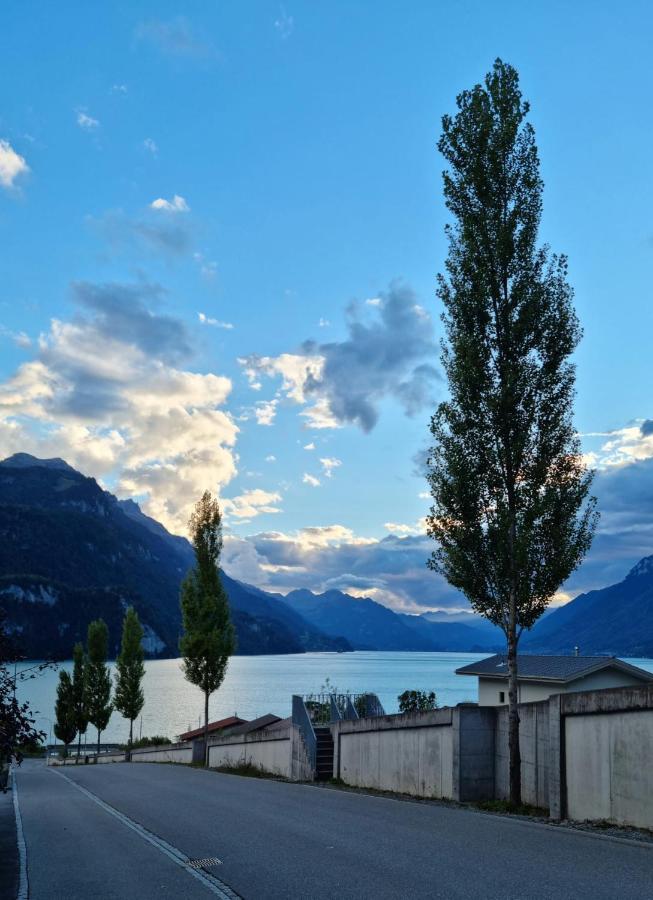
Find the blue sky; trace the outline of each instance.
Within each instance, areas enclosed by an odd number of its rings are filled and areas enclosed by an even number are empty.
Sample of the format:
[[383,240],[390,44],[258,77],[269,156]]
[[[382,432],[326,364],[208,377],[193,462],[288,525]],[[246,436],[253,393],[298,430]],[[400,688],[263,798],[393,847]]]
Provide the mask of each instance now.
[[651,270],[653,251],[649,50],[653,15],[647,3],[381,3],[208,3],[23,4],[5,12],[0,42],[5,74],[0,85],[0,225],[3,271],[0,287],[0,455],[21,450],[64,457],[123,496],[136,495],[146,510],[179,531],[196,496],[206,486],[220,491],[229,534],[224,561],[232,574],[274,589],[343,587],[404,608],[460,606],[460,600],[423,567],[429,548],[418,525],[428,506],[415,458],[428,443],[428,415],[446,388],[438,376],[437,341],[441,333],[433,285],[446,253],[438,139],[441,114],[453,111],[456,93],[480,80],[498,55],[516,66],[531,106],[546,183],[542,239],[567,255],[585,337],[578,354],[577,426],[595,466],[603,529],[587,563],[565,588],[566,595],[620,578],[640,556],[652,552],[650,396]]

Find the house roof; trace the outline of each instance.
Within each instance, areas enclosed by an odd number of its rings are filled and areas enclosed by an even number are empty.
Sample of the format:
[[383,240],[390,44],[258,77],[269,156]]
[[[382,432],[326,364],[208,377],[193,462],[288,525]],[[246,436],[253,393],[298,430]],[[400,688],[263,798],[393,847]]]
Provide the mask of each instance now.
[[[246,724],[246,721],[236,716],[232,716],[215,722],[209,723],[208,728],[209,734],[229,728]],[[185,732],[179,736],[180,741],[189,741],[204,735],[204,726]]]
[[245,722],[230,730],[230,735],[234,735],[245,734],[261,730],[272,726],[281,721],[280,717],[273,714],[267,714],[253,720]]
[[[608,656],[555,656],[518,654],[518,681],[528,680],[545,681],[557,683],[569,683],[597,671],[610,668],[629,673],[643,681],[653,682],[653,674],[614,657]],[[507,679],[508,675],[507,655],[497,654],[456,669],[456,674],[471,675],[502,679]]]

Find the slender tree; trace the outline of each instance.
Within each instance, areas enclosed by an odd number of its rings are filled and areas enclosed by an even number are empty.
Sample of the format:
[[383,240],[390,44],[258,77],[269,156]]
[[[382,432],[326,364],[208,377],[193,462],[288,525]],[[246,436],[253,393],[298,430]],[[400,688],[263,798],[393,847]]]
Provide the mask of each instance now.
[[114,700],[114,707],[130,722],[129,739],[129,749],[133,743],[133,722],[141,712],[144,705],[144,696],[141,684],[145,672],[142,640],[144,632],[136,611],[130,606],[126,612],[123,622],[121,648],[116,665],[117,670]]
[[87,675],[87,701],[89,722],[97,728],[97,752],[99,756],[101,734],[107,727],[113,708],[111,701],[111,693],[112,683],[110,670],[106,663],[108,651],[108,629],[106,624],[101,618],[90,623],[88,627],[87,646],[88,652]]
[[72,685],[75,727],[78,735],[77,760],[79,762],[81,747],[81,737],[86,732],[88,724],[87,692],[86,677],[86,659],[82,642],[77,642],[74,647],[73,654],[73,666]]
[[197,563],[188,573],[181,586],[181,605],[183,632],[180,642],[184,673],[188,681],[200,688],[204,694],[204,742],[205,764],[208,764],[208,712],[210,695],[222,684],[230,657],[235,647],[234,631],[230,616],[227,596],[221,583],[218,567],[222,543],[221,515],[218,503],[207,490],[198,502],[189,522],[189,529]]
[[54,734],[64,745],[64,755],[68,756],[68,747],[74,740],[77,732],[75,710],[73,686],[70,674],[62,669],[59,673],[59,679],[56,696]]
[[427,467],[433,503],[426,527],[437,545],[428,564],[468,597],[473,609],[503,629],[507,642],[509,703],[510,799],[515,805],[521,802],[517,672],[519,635],[534,624],[560,586],[580,562],[589,547],[596,524],[595,499],[589,496],[592,474],[583,465],[579,443],[572,422],[575,370],[570,358],[581,337],[567,278],[567,260],[537,245],[543,189],[533,127],[525,120],[530,107],[522,99],[516,70],[498,59],[483,83],[459,95],[455,117],[444,116],[439,148],[450,168],[443,173],[446,204],[456,221],[447,227],[449,247],[445,276],[439,276],[437,293],[444,306],[442,363],[449,382],[449,398],[439,405],[430,425],[434,442]]

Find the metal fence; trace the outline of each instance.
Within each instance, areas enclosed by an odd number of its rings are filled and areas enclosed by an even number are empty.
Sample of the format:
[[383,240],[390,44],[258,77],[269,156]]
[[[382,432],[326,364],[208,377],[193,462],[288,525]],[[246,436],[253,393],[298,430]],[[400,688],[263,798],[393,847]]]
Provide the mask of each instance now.
[[322,693],[305,695],[302,699],[309,718],[313,726],[326,726],[336,721],[384,715],[384,710],[376,694],[367,692],[365,693]]

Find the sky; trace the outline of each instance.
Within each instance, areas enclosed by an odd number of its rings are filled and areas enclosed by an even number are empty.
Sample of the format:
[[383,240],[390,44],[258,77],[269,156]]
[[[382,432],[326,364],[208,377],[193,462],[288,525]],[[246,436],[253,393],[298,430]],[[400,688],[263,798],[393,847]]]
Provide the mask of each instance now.
[[595,477],[602,523],[588,559],[560,591],[557,602],[621,579],[637,560],[653,551],[653,415],[650,354],[653,245],[650,100],[653,79],[649,62],[653,9],[645,2],[328,2],[158,2],[23,4],[5,9],[0,41],[4,75],[0,83],[0,457],[19,451],[62,457],[121,497],[132,497],[173,532],[183,533],[193,503],[206,487],[219,494],[225,518],[224,568],[233,576],[272,590],[341,588],[406,611],[463,609],[465,601],[425,567],[431,549],[421,521],[430,507],[420,463],[429,442],[428,419],[446,391],[439,362],[441,327],[434,283],[446,255],[440,157],[436,149],[442,114],[454,112],[456,94],[482,80],[497,56],[517,67],[537,137],[545,186],[541,240],[569,256],[569,275],[585,337],[577,353],[576,424]]

